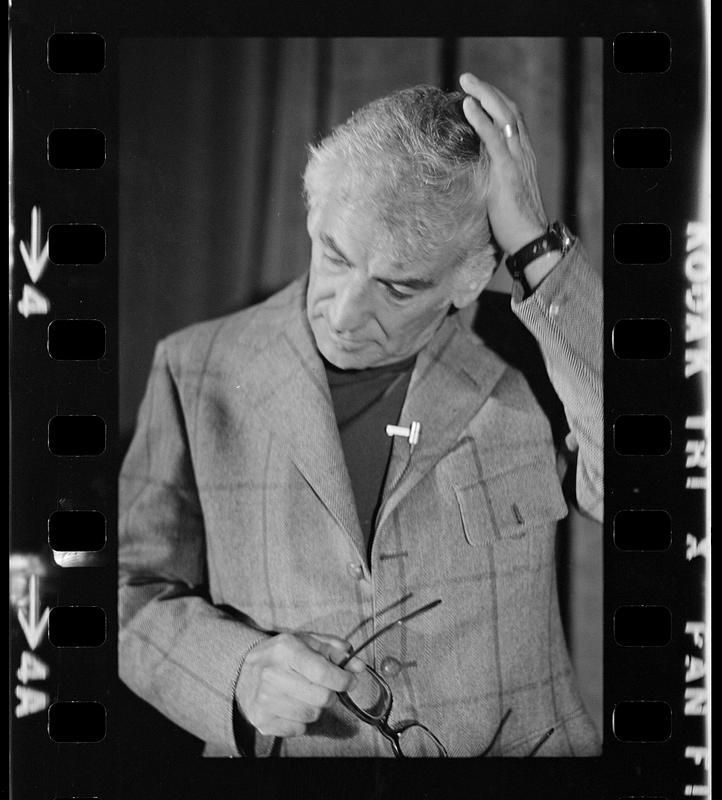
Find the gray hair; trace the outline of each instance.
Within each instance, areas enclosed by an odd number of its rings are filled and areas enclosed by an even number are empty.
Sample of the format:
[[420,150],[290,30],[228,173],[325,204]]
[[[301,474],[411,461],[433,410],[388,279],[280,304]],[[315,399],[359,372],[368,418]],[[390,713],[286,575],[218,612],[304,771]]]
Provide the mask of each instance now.
[[333,197],[343,205],[372,211],[385,233],[384,244],[391,256],[404,262],[421,259],[431,261],[451,252],[453,265],[490,275],[496,264],[486,212],[489,159],[486,151],[461,109],[464,96],[461,92],[446,93],[432,86],[421,85],[398,91],[370,103],[358,110],[317,145],[309,147],[309,159],[303,176],[305,201],[310,212],[318,210]]

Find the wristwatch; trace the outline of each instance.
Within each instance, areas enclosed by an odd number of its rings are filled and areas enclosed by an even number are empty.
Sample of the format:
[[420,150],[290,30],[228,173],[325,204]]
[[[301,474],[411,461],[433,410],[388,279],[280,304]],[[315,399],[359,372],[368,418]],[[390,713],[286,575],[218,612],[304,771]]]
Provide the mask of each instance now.
[[508,255],[506,259],[506,266],[514,280],[520,280],[526,296],[532,292],[525,277],[524,270],[531,262],[540,256],[550,252],[559,251],[563,257],[569,250],[573,242],[573,236],[565,225],[557,221],[550,225],[546,232],[541,236],[529,243],[513,254]]

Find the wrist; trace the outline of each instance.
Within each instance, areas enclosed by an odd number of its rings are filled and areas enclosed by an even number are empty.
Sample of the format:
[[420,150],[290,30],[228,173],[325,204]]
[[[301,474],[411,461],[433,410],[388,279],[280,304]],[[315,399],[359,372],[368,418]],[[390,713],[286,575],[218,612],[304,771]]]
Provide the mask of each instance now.
[[531,293],[569,250],[573,241],[572,235],[562,223],[555,222],[539,235],[522,246],[519,250],[507,255],[506,260],[506,266],[515,281],[519,281],[523,287],[525,296]]
[[529,263],[524,269],[524,275],[527,283],[531,291],[535,290],[537,287],[559,262],[562,257],[561,251],[550,251],[538,257]]
[[505,252],[507,256],[515,254],[532,242],[545,234],[549,230],[549,226],[540,225],[536,225],[522,231],[515,231],[514,235],[505,242]]

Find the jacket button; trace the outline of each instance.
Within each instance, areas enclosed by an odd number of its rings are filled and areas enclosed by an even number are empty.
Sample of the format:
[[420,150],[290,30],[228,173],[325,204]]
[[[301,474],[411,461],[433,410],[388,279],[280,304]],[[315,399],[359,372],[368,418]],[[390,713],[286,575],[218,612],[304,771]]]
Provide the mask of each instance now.
[[347,571],[349,575],[353,578],[357,580],[362,580],[364,577],[363,565],[359,563],[349,562],[347,565]]
[[402,665],[400,661],[393,657],[385,657],[380,664],[380,671],[383,676],[388,677],[396,677],[400,672],[402,668]]

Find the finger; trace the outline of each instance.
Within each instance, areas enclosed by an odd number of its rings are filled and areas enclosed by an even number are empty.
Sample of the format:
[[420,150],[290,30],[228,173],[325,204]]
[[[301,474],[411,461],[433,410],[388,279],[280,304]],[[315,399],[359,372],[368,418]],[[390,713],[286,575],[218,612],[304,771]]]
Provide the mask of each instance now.
[[311,649],[336,663],[340,661],[352,651],[352,644],[346,640],[336,636],[325,634],[312,633],[303,635],[303,640]]
[[502,129],[502,133],[506,145],[509,151],[517,158],[523,155],[523,152],[525,148],[520,129],[516,123],[506,123]]
[[264,706],[265,713],[283,720],[295,722],[299,722],[305,725],[315,722],[321,715],[322,709],[307,704],[300,701],[296,698],[281,694],[275,694],[266,699]]
[[486,148],[493,160],[501,160],[509,157],[509,151],[502,132],[494,123],[475,98],[469,96],[464,99],[462,107],[465,115]]
[[523,150],[527,149],[530,145],[522,117],[516,104],[498,88],[480,80],[470,73],[465,73],[460,80],[462,86],[468,83],[471,93],[480,101],[482,106],[494,120],[494,124],[501,130],[506,144],[515,157],[520,156]]
[[509,107],[512,112],[515,119],[517,132],[518,132],[520,141],[523,146],[530,148],[531,146],[531,142],[528,130],[524,116],[515,103],[501,90],[494,86],[495,91],[502,97]]
[[262,735],[286,738],[304,735],[306,731],[306,725],[298,722],[277,718],[272,718],[255,727]]
[[334,691],[312,683],[296,672],[291,672],[277,668],[272,668],[265,671],[264,678],[268,684],[280,693],[296,698],[310,706],[321,708],[332,704],[335,697]]
[[495,89],[508,105],[513,114],[515,121],[516,133],[517,131],[521,144],[525,147],[531,147],[531,142],[525,120],[523,115],[516,104],[505,94],[499,89],[495,87]]
[[513,116],[517,121],[521,120],[521,114],[518,107],[516,103],[507,96],[502,90],[497,87],[492,87],[498,95],[506,104],[511,112]]
[[346,640],[335,636],[323,634],[314,633],[304,635],[304,641],[313,649],[320,654],[327,658],[333,663],[355,673],[359,673],[366,669],[366,665],[361,659],[354,657],[349,659],[349,655],[353,650],[352,645]]
[[357,656],[355,656],[343,665],[343,669],[351,670],[353,673],[358,674],[363,672],[367,669],[367,664]]
[[498,128],[503,128],[505,124],[509,123],[513,125],[516,121],[516,115],[504,99],[493,86],[480,80],[471,73],[465,73],[460,76],[460,85],[465,91],[479,101],[482,107],[490,116]]
[[329,634],[317,633],[306,634],[310,639],[314,639],[320,642],[329,644],[335,648],[346,652],[350,652],[352,648],[351,643],[347,640],[337,636]]
[[313,683],[336,692],[347,690],[352,683],[354,676],[303,644],[302,642],[298,641],[299,646],[293,650],[288,661],[289,667]]
[[342,653],[335,649],[329,656],[332,662],[342,668],[357,674],[365,670],[367,665],[361,659],[356,656],[349,657],[349,653]]
[[366,663],[355,655],[345,656],[339,663],[342,668],[351,670],[353,673],[358,674],[364,671],[367,667]]
[[517,158],[521,156],[524,150],[531,146],[519,110],[515,103],[496,87],[477,80],[474,75],[468,74],[473,79],[483,88],[482,92],[490,108],[495,109],[495,113],[491,114],[495,125],[502,131],[504,142],[512,154]]
[[358,673],[366,669],[366,665],[361,659],[356,656],[348,657],[353,651],[350,644],[347,650],[342,650],[336,647],[329,646],[326,656],[335,664],[356,673]]

